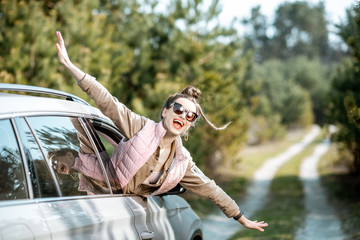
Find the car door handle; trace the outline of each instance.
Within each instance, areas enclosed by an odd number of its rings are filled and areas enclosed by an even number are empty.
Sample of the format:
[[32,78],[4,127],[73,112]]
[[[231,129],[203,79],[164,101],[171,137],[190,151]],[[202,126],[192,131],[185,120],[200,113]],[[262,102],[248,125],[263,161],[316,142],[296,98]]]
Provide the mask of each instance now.
[[145,240],[146,239],[153,239],[155,237],[155,233],[153,232],[147,231],[145,231],[141,233],[141,239]]

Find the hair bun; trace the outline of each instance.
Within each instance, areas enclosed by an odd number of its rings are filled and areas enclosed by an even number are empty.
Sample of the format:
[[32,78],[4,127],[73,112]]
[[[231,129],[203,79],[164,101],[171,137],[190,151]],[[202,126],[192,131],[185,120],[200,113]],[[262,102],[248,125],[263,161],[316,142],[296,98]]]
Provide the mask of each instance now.
[[192,97],[196,99],[198,99],[200,97],[201,91],[198,89],[192,86],[188,86],[183,90],[182,90],[181,94],[187,95]]

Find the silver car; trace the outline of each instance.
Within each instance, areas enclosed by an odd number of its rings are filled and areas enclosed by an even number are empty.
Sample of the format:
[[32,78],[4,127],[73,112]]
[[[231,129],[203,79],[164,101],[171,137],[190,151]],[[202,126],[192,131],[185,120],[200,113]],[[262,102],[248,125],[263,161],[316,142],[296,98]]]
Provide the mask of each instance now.
[[[0,228],[0,239],[162,239],[171,239],[198,240],[202,239],[202,225],[199,218],[184,199],[176,194],[184,191],[181,187],[161,196],[145,198],[134,195],[125,195],[113,179],[115,175],[110,159],[113,150],[122,137],[111,121],[98,110],[77,97],[64,92],[43,88],[12,84],[0,84]],[[77,171],[80,158],[92,161],[93,165],[86,173]],[[41,93],[41,96],[32,96],[16,93],[14,91]],[[96,168],[101,168],[103,173],[95,175],[91,172]],[[43,94],[53,95],[45,98]]]

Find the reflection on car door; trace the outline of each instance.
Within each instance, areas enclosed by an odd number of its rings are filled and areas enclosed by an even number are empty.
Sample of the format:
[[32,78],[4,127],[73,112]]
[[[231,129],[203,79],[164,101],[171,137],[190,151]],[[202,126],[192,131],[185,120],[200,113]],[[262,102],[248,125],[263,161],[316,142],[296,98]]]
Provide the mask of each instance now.
[[29,171],[22,160],[21,155],[25,155],[19,146],[20,142],[18,143],[13,126],[15,124],[9,119],[4,119],[0,121],[0,185],[0,235],[1,239],[50,239],[51,237],[46,223],[36,201],[29,199],[30,190],[29,192],[26,182],[31,180],[26,175]]
[[[115,198],[107,182],[97,157],[99,152],[94,151],[91,140],[87,136],[86,131],[81,123],[81,119],[61,116],[49,116],[47,117],[28,117],[27,119],[40,144],[49,165],[50,165],[57,182],[60,187],[62,197],[43,198],[39,199],[39,206],[47,221],[53,239],[139,239],[133,223],[133,214],[125,202],[124,198]],[[81,168],[82,164],[100,170],[97,174],[87,175],[86,168]]]
[[[158,240],[167,239],[175,239],[174,232],[167,216],[167,211],[164,205],[163,199],[159,197],[142,198],[142,197],[131,195],[131,197],[127,197],[127,202],[135,217],[135,225],[138,233],[142,239],[160,239]],[[120,133],[109,125],[100,121],[91,121],[90,127],[94,127],[95,130],[93,134],[98,135],[93,137],[101,140],[99,149],[105,149],[111,155],[121,138]]]

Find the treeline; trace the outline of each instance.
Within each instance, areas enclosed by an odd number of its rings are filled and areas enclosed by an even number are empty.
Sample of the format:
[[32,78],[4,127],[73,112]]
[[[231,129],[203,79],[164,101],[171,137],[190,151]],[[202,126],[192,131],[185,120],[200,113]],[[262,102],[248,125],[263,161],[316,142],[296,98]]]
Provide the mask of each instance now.
[[[0,2],[0,82],[27,84],[63,90],[80,96],[91,102],[77,86],[73,79],[58,62],[55,46],[56,40],[55,31],[60,30],[65,39],[69,54],[76,65],[95,77],[132,110],[155,120],[159,120],[159,112],[166,97],[190,84],[202,89],[202,106],[209,118],[218,126],[232,122],[226,130],[218,132],[211,130],[202,120],[190,132],[189,141],[185,143],[193,155],[195,161],[210,173],[220,164],[230,166],[237,161],[236,154],[245,142],[254,144],[283,137],[288,128],[308,126],[314,122],[322,124],[339,122],[336,116],[345,117],[345,105],[337,106],[330,99],[334,91],[349,92],[339,89],[345,76],[341,75],[357,69],[353,60],[346,58],[347,52],[329,42],[329,33],[323,4],[312,5],[306,2],[285,3],[278,6],[274,23],[269,24],[260,7],[254,8],[249,19],[243,19],[242,23],[248,30],[245,35],[239,35],[235,25],[221,26],[216,18],[222,10],[218,0],[213,1],[207,8],[202,0],[171,0],[164,11],[158,11],[158,0],[123,0],[105,1],[101,0],[85,1],[78,0],[16,1],[6,0]],[[349,10],[347,22],[337,28],[345,40],[357,33],[354,12]],[[355,107],[356,92],[353,86],[349,91],[354,91],[352,102]]]

